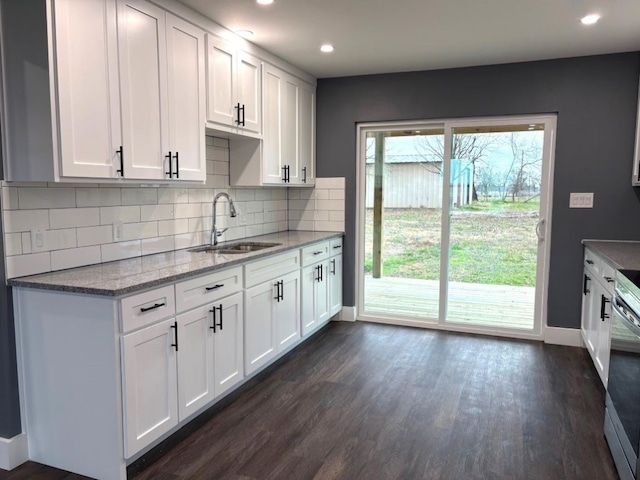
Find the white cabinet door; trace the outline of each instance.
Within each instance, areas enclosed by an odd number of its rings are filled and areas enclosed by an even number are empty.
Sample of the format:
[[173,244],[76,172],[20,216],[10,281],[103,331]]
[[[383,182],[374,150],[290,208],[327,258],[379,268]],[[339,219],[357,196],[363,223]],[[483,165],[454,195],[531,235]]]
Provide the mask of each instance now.
[[284,72],[266,63],[264,69],[264,88],[263,92],[264,116],[263,135],[262,180],[264,184],[272,184],[283,185],[283,172],[283,94]]
[[300,126],[299,116],[300,112],[300,89],[299,82],[293,77],[289,75],[283,74],[283,82],[281,83],[283,104],[282,125],[282,163],[287,169],[286,173],[287,183],[296,185],[301,183],[300,160],[299,156],[300,152],[299,142],[300,136],[299,130]]
[[235,102],[236,94],[235,78],[236,74],[236,48],[230,43],[211,35],[207,35],[207,120],[229,126],[237,126],[238,113]]
[[594,288],[596,288],[596,281],[591,271],[585,268],[583,275],[583,286],[581,328],[582,337],[585,346],[593,358],[595,355],[595,349],[598,329],[595,317],[593,313],[594,305]]
[[302,271],[302,335],[305,336],[313,331],[330,318],[329,303],[329,279],[328,262],[326,261],[305,267]]
[[342,307],[342,283],[343,263],[343,259],[342,255],[333,256],[329,261],[329,271],[328,275],[329,279],[329,289],[330,309],[329,316],[332,317],[341,311]]
[[151,3],[141,0],[118,0],[118,31],[123,137],[124,177],[136,179],[164,179],[168,164],[166,157],[169,151],[166,34],[165,12]]
[[177,357],[178,377],[179,421],[184,420],[215,398],[213,331],[213,317],[210,306],[203,306],[177,316],[179,348]]
[[207,120],[231,129],[236,132],[249,131],[260,134],[262,119],[261,61],[255,57],[236,48],[233,44],[212,35],[207,35]]
[[277,292],[276,282],[269,281],[247,289],[245,293],[245,316],[244,331],[245,335],[244,354],[245,360],[244,364],[246,375],[250,374],[267,363],[277,353],[275,306],[275,299]]
[[315,121],[316,89],[311,85],[301,82],[299,92],[299,128],[298,126],[299,136],[298,144],[299,150],[299,156],[298,154],[300,169],[299,180],[302,185],[315,185]]
[[118,71],[116,8],[114,1],[104,0],[59,0],[52,3],[54,9],[58,106],[59,114],[59,146],[61,158],[61,176],[70,177],[105,178],[114,177],[119,166],[118,150],[122,144],[122,129],[120,117],[120,97]]
[[169,151],[172,159],[167,159],[169,178],[183,180],[202,181],[206,180],[205,161],[205,86],[204,63],[205,53],[204,32],[196,27],[170,14],[166,14],[168,85],[169,131]]
[[597,342],[595,350],[595,363],[605,388],[607,387],[609,366],[610,352],[611,320],[611,297],[602,286],[599,290],[597,299],[598,303],[597,319],[598,325],[598,331]]
[[123,367],[123,384],[125,431],[125,455],[127,459],[178,424],[178,407],[176,351],[174,346],[177,325],[174,320],[170,319],[122,337]]
[[243,323],[244,319],[243,302],[243,292],[238,292],[213,305],[219,309],[215,312],[214,347],[215,395],[218,396],[231,388],[243,379],[244,374],[243,361]]
[[280,283],[280,293],[279,297],[276,301],[276,325],[278,352],[282,352],[299,340],[301,335],[300,308],[300,271],[298,270],[284,276],[278,280]]
[[261,106],[262,100],[261,77],[261,63],[259,59],[242,51],[238,51],[237,58],[237,81],[236,83],[237,101],[241,106],[242,110],[241,114],[242,124],[241,128],[245,130],[249,130],[260,134],[262,130],[262,111]]

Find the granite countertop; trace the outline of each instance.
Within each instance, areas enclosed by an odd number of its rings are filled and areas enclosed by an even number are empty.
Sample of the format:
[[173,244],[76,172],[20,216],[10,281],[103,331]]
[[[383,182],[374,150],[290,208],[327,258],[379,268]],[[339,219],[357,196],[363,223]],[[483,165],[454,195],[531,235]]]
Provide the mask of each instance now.
[[599,255],[613,267],[618,270],[621,269],[640,270],[640,242],[632,241],[591,240],[582,240],[583,245]]
[[280,245],[249,253],[235,254],[227,254],[200,252],[192,252],[186,249],[59,271],[10,279],[6,282],[11,286],[108,296],[119,296],[202,274],[293,249],[331,238],[340,238],[344,234],[337,232],[286,231],[220,243],[220,245],[237,243],[241,241],[279,243]]

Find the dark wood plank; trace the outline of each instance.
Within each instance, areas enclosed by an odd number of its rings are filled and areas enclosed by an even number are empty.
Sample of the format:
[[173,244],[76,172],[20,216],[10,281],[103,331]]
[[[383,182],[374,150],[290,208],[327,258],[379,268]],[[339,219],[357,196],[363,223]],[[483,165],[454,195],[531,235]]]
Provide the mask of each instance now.
[[[163,479],[345,479],[613,479],[617,477],[603,434],[604,392],[586,350],[532,342],[372,324],[333,323],[191,424],[129,468],[129,476],[140,480]],[[0,479],[38,478],[48,480],[82,478],[30,462],[12,472],[0,473]]]

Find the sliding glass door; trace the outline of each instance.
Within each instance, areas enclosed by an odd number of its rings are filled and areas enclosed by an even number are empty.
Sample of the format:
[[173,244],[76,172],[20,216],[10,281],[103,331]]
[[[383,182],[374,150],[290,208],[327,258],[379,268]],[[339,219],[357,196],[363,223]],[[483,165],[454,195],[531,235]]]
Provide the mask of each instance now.
[[549,190],[552,167],[555,117],[532,117],[415,124],[360,125],[359,180],[358,306],[360,318],[412,325],[427,324],[449,329],[512,334],[529,337],[539,335],[544,308],[542,293],[545,289],[548,246],[545,239],[549,224]]

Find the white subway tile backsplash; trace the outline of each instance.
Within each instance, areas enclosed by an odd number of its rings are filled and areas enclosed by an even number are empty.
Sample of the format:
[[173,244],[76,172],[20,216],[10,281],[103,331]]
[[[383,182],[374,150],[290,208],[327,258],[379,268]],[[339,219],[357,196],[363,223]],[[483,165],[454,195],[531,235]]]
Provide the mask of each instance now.
[[21,234],[22,240],[22,253],[24,254],[28,254],[32,253],[31,242],[31,236],[30,232],[24,232]]
[[76,188],[76,203],[78,207],[97,207],[116,206],[121,205],[121,188],[97,188]]
[[172,236],[159,237],[143,239],[142,238],[141,243],[142,255],[146,255],[164,252],[171,251],[175,249],[175,238],[171,235]]
[[344,200],[345,198],[345,190],[344,188],[342,189],[330,189],[329,192],[329,199],[334,200]]
[[4,185],[0,188],[2,188],[2,201],[3,203],[2,208],[5,210],[19,210],[18,195],[18,187],[11,187]]
[[[0,183],[2,203],[8,273],[12,277],[126,258],[195,246],[210,242],[212,203],[214,195],[222,191],[228,192],[238,208],[239,217],[230,218],[228,201],[224,200],[218,204],[218,222],[220,228],[230,227],[220,240],[230,240],[288,229],[287,215],[288,199],[299,199],[298,190],[285,188],[229,188],[229,140],[207,137],[207,183],[201,186],[175,187],[145,187],[137,185],[90,184]],[[46,231],[46,251],[33,254],[31,246],[31,231],[38,228]],[[113,225],[116,221],[122,223],[122,242],[113,243]],[[300,210],[292,210],[292,217],[300,216],[309,205],[305,204]],[[303,198],[311,199],[312,190],[305,190]]]
[[37,188],[19,187],[18,192],[19,206],[21,210],[30,209],[68,208],[72,208],[76,207],[75,188]]
[[176,204],[175,207],[174,215],[176,219],[183,218],[193,218],[202,216],[202,204]]
[[51,270],[51,261],[49,252],[41,252],[41,253],[22,255],[7,257],[6,259],[7,277],[10,278],[47,272]]
[[337,232],[344,231],[344,222],[319,221],[315,221],[314,224],[314,231],[326,231]]
[[58,229],[78,227],[94,226],[100,224],[100,208],[76,208],[74,209],[53,209],[49,210],[50,226],[51,229]]
[[325,188],[334,189],[345,189],[345,177],[329,177],[327,178],[316,178],[316,182],[315,187],[321,189]]
[[142,222],[140,223],[127,223],[123,225],[123,233],[122,240],[124,241],[141,239],[145,238],[158,237],[158,226],[157,222]]
[[119,207],[101,207],[99,210],[99,214],[100,220],[98,224],[104,225],[107,224],[111,224],[115,222],[132,223],[140,222],[141,216],[141,206],[121,206]]
[[158,204],[158,188],[125,188],[121,190],[122,198],[122,205],[143,205]]
[[338,200],[316,200],[316,209],[321,210],[344,210],[344,201]]
[[20,255],[23,253],[22,248],[22,233],[10,233],[5,235],[5,252],[6,256]]
[[313,196],[316,200],[328,200],[329,198],[329,194],[330,190],[328,189],[316,189]]
[[158,221],[158,232],[160,236],[174,235],[179,234],[188,233],[189,229],[189,219],[175,219],[177,220]]
[[51,252],[51,266],[52,270],[59,270],[100,263],[102,261],[100,247],[98,246],[88,246],[88,247],[68,249]]
[[46,233],[46,250],[51,250],[49,251],[73,248],[77,247],[76,228],[69,228],[71,229],[48,230]]
[[4,226],[5,233],[23,232],[38,228],[47,229],[49,228],[49,210],[9,210],[3,212]]
[[333,222],[344,222],[345,220],[345,212],[343,211],[330,211],[329,214],[329,220]]
[[102,262],[106,262],[141,256],[141,244],[140,240],[134,240],[134,241],[106,244],[100,246],[101,252]]
[[158,204],[165,204],[189,203],[189,193],[188,189],[184,188],[158,188]]
[[209,239],[205,240],[204,239],[210,236],[208,235],[203,235],[204,232],[194,232],[192,233],[182,234],[174,236],[175,244],[175,249],[191,248],[205,243],[209,243]]
[[145,205],[140,207],[140,220],[144,222],[145,221],[158,220],[168,220],[174,218],[174,205],[170,204],[164,204],[162,205]]
[[104,244],[113,242],[113,228],[111,224],[102,226],[78,228],[77,231],[77,243],[79,247]]

